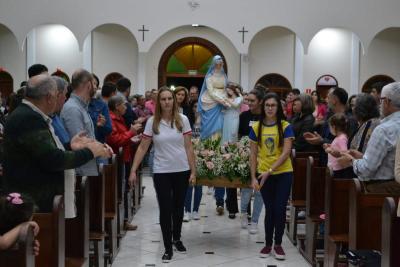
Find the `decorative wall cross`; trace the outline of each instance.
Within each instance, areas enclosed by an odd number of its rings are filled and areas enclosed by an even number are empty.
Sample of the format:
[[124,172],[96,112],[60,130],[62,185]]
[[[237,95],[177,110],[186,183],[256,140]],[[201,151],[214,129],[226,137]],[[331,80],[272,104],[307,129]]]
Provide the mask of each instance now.
[[145,25],[142,25],[142,29],[137,30],[140,32],[142,32],[142,40],[144,43],[145,37],[145,32],[148,32],[149,30],[150,29],[145,29]]
[[242,33],[242,43],[244,43],[245,33],[248,33],[248,30],[245,30],[245,28],[243,25],[242,30],[237,31],[240,33]]

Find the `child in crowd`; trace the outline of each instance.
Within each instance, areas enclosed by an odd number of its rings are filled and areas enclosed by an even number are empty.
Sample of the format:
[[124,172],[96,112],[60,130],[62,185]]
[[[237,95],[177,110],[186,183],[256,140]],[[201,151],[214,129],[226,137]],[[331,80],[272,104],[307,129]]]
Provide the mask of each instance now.
[[[4,250],[12,246],[17,240],[21,230],[29,225],[33,227],[35,237],[39,231],[39,227],[36,222],[31,221],[34,210],[34,205],[31,199],[18,193],[12,193],[0,197],[0,249]],[[33,253],[38,256],[39,250],[39,242],[35,239],[33,247]]]
[[341,166],[339,163],[337,158],[340,157],[341,153],[347,151],[348,147],[348,137],[349,123],[344,114],[339,113],[332,116],[329,120],[329,126],[331,132],[335,137],[331,144],[324,144],[324,148],[326,153],[328,153],[328,166],[333,172],[333,178],[352,178],[353,174],[349,172],[348,166]]

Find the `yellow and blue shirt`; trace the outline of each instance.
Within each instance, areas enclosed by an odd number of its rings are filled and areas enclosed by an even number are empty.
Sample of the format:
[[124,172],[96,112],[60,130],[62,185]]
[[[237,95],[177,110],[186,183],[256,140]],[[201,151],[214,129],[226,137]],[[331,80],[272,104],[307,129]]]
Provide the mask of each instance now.
[[[257,164],[257,172],[262,173],[268,171],[272,165],[280,156],[282,154],[283,146],[279,147],[279,134],[277,124],[271,125],[262,125],[261,146],[258,147]],[[293,171],[292,165],[290,157],[288,157],[283,164],[278,167],[272,174],[274,175]],[[294,139],[294,133],[291,125],[286,121],[282,121],[283,137],[285,139],[287,138]],[[249,137],[252,142],[258,143],[258,129],[260,125],[260,122],[255,122],[252,126],[250,130]]]

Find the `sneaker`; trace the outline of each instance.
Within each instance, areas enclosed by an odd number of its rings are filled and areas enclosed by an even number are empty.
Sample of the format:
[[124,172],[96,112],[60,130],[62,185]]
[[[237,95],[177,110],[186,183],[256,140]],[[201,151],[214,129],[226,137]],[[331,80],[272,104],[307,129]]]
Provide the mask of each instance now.
[[191,215],[190,217],[191,214],[188,212],[186,212],[184,213],[183,222],[189,222],[191,218],[190,219]]
[[208,187],[207,195],[212,195],[214,191],[213,188],[214,187]]
[[183,241],[177,240],[179,241],[174,241],[173,244],[175,248],[175,252],[176,251],[179,253],[186,254],[187,251],[182,242]]
[[247,215],[248,214],[242,214],[241,217],[241,228],[243,229],[247,229],[248,222]]
[[283,246],[278,245],[280,246],[274,246],[274,254],[276,259],[280,260],[284,260],[285,258],[285,253],[282,247]]
[[235,219],[236,218],[236,214],[234,213],[229,213],[229,216],[227,216],[231,219]]
[[251,223],[248,229],[250,234],[257,234],[258,230],[258,224],[254,222],[251,222]]
[[271,246],[265,246],[260,252],[260,257],[262,258],[266,258],[270,256],[271,252]]
[[300,211],[298,214],[298,219],[305,219],[306,215],[306,212],[304,211]]
[[220,206],[219,205],[216,209],[217,215],[221,216],[222,215],[224,214],[224,207]]
[[192,214],[193,221],[194,220],[200,220],[200,214],[196,211],[195,210]]
[[162,262],[165,263],[169,263],[171,261],[173,254],[173,253],[174,252],[170,251],[171,252],[165,251],[162,257]]

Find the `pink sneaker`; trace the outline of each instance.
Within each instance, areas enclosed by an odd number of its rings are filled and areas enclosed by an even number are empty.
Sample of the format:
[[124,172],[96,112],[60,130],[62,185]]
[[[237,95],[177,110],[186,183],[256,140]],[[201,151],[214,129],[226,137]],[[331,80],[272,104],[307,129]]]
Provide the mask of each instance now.
[[283,246],[278,245],[280,246],[274,246],[274,254],[276,259],[280,260],[284,260],[285,258],[285,253],[282,247]]
[[265,246],[260,252],[260,257],[262,258],[266,258],[270,256],[271,250],[271,246]]

